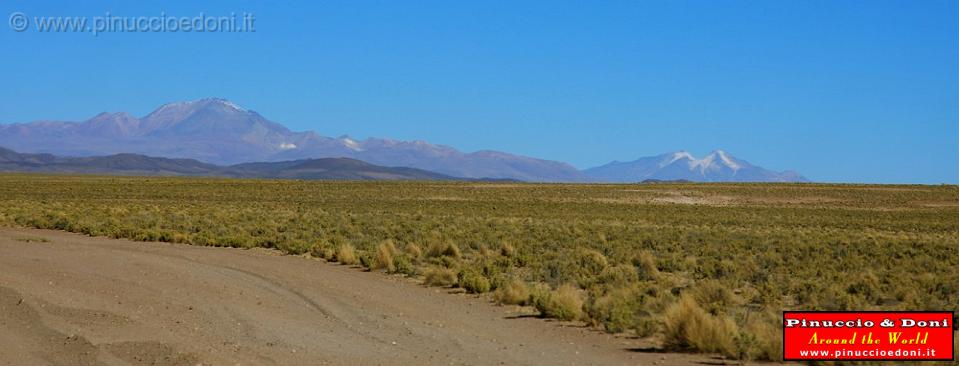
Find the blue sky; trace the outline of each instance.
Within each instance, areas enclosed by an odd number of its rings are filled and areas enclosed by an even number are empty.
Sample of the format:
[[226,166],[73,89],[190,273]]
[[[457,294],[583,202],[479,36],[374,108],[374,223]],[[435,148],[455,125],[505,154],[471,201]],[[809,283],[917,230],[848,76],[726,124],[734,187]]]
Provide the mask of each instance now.
[[816,181],[959,183],[959,1],[539,1],[327,1],[277,5],[264,2],[162,2],[94,1],[44,2],[7,0],[0,7],[5,22],[13,11],[35,16],[168,16],[255,14],[255,33],[66,33],[14,32],[8,24],[0,25],[0,65],[4,82],[0,92],[0,123],[45,119],[83,120],[103,111],[126,111],[141,116],[164,102],[222,96],[296,130],[314,130],[327,136],[380,137],[427,140],[466,150],[493,149],[572,163],[581,168],[684,149],[700,156],[716,148],[770,169],[794,169]]

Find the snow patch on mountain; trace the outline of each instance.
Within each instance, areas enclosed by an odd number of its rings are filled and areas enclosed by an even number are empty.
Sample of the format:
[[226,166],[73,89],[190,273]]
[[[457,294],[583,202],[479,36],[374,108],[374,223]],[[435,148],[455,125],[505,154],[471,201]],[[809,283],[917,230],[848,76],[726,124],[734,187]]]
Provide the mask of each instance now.
[[695,157],[688,152],[684,150],[683,151],[679,151],[672,154],[668,159],[664,159],[660,164],[660,167],[664,167],[673,163],[677,161],[686,159],[691,161],[691,163],[696,161]]
[[363,151],[363,149],[360,143],[354,140],[348,136],[342,136],[338,139],[341,141],[343,145],[352,150],[357,151]]
[[734,170],[738,170],[742,167],[738,164],[731,158],[727,155],[725,151],[721,150],[717,150],[715,153],[726,166]]

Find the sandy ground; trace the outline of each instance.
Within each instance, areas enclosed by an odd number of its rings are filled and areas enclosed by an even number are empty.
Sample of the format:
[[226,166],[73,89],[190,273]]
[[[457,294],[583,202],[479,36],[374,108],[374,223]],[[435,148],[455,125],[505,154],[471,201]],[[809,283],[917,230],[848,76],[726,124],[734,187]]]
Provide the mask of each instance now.
[[697,355],[669,354],[644,351],[649,346],[638,340],[613,336],[572,324],[553,322],[522,315],[518,308],[494,306],[481,297],[449,294],[450,290],[424,287],[404,278],[363,271],[310,258],[280,255],[269,250],[242,250],[95,238],[55,231],[0,228],[0,364],[19,365],[248,365],[271,364],[294,365],[422,365],[426,364],[513,365],[649,365],[722,364],[721,360]]

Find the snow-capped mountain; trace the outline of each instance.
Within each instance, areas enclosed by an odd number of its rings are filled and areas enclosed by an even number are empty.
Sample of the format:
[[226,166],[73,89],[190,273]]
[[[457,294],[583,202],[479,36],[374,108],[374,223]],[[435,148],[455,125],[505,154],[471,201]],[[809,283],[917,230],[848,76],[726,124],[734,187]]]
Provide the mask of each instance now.
[[686,180],[698,182],[797,182],[808,181],[803,177],[794,171],[777,172],[768,170],[751,164],[743,160],[734,157],[722,150],[716,150],[699,160],[687,151],[680,151],[656,156],[640,158],[629,162],[615,162],[582,171],[592,180],[611,182],[640,182],[646,180]]
[[203,162],[224,165],[249,162],[266,162],[333,157],[348,157],[379,165],[409,167],[433,171],[452,176],[468,178],[503,178],[530,181],[581,181],[585,177],[570,164],[491,151],[462,152],[451,147],[420,141],[403,141],[373,138],[358,141],[346,136],[336,138],[326,137],[311,131],[295,132],[252,111],[219,97],[193,101],[165,104],[142,118],[137,118],[125,113],[103,113],[83,122],[42,121],[0,126],[0,146],[27,153],[48,153],[64,156],[98,156],[125,153],[131,153],[165,157],[195,159]]
[[194,159],[206,163],[224,165],[252,162],[273,162],[309,159],[346,157],[382,166],[417,168],[456,177],[510,179],[527,181],[571,182],[639,182],[647,179],[705,181],[750,181],[773,182],[806,181],[796,172],[774,172],[750,164],[721,151],[716,151],[699,160],[685,151],[638,159],[631,162],[617,162],[581,171],[566,163],[540,159],[487,150],[466,153],[449,146],[439,145],[420,140],[406,141],[378,138],[357,140],[348,136],[326,137],[312,131],[293,132],[253,111],[221,98],[208,98],[200,100],[165,104],[140,119],[125,113],[102,113],[82,122],[41,121],[8,125],[0,124],[0,146],[26,153],[46,153],[62,156],[86,157],[119,154],[138,154],[168,158]]

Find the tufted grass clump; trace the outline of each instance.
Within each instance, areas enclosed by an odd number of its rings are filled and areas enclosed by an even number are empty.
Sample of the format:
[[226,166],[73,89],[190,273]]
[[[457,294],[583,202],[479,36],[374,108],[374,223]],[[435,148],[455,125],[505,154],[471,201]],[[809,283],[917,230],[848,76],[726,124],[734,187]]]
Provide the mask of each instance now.
[[659,276],[659,272],[654,255],[648,250],[641,250],[633,259],[632,263],[635,267],[639,280],[654,280]]
[[526,305],[529,301],[530,291],[526,283],[517,279],[512,279],[496,289],[493,295],[494,301],[500,304],[509,305]]
[[436,267],[430,267],[424,273],[424,284],[431,286],[448,287],[457,284],[457,273],[450,268]]
[[418,245],[414,244],[408,244],[405,249],[405,252],[413,262],[419,261],[423,257],[423,253],[421,249]]
[[388,272],[392,273],[396,271],[396,268],[394,262],[394,256],[398,255],[398,250],[392,240],[388,239],[380,244],[377,248],[375,257],[373,259],[370,269],[384,269]]
[[461,252],[458,246],[452,240],[436,240],[431,243],[427,250],[427,256],[432,258],[445,257],[456,259],[461,258]]
[[531,296],[531,301],[534,307],[540,312],[543,317],[552,318],[565,321],[580,320],[583,313],[582,308],[584,302],[580,290],[572,284],[564,284],[555,290],[551,291],[541,288],[536,289]]
[[389,270],[390,273],[397,273],[409,275],[414,275],[418,272],[412,260],[409,255],[405,253],[397,255],[392,258],[392,269]]
[[491,287],[490,281],[480,273],[472,270],[461,270],[457,275],[457,279],[459,286],[466,290],[469,293],[477,293],[477,294],[489,292]]
[[[779,312],[769,312],[764,314],[761,313],[751,317],[745,326],[738,343],[739,349],[739,359],[744,360],[754,360],[781,361],[783,357],[781,319]],[[749,342],[744,342],[747,338]]]
[[692,296],[684,295],[680,300],[668,308],[663,316],[663,344],[667,349],[685,351],[695,351],[709,353],[719,353],[732,358],[738,358],[739,352],[736,343],[736,337],[740,334],[737,326],[731,319],[724,315],[713,315],[703,310]]
[[648,296],[641,287],[634,286],[626,288],[618,288],[596,298],[587,305],[587,314],[592,324],[602,326],[607,332],[614,333],[624,332],[633,329],[637,330],[637,335],[646,336],[651,332],[649,323],[650,319],[650,312],[646,305]]
[[500,255],[510,258],[515,256],[516,254],[516,250],[514,246],[508,243],[503,242],[500,248]]
[[359,263],[359,260],[354,247],[350,244],[341,244],[337,249],[335,256],[335,260],[340,263],[346,265],[355,265]]
[[334,251],[329,247],[327,243],[322,242],[314,244],[310,252],[313,257],[320,258],[330,261],[334,258]]

